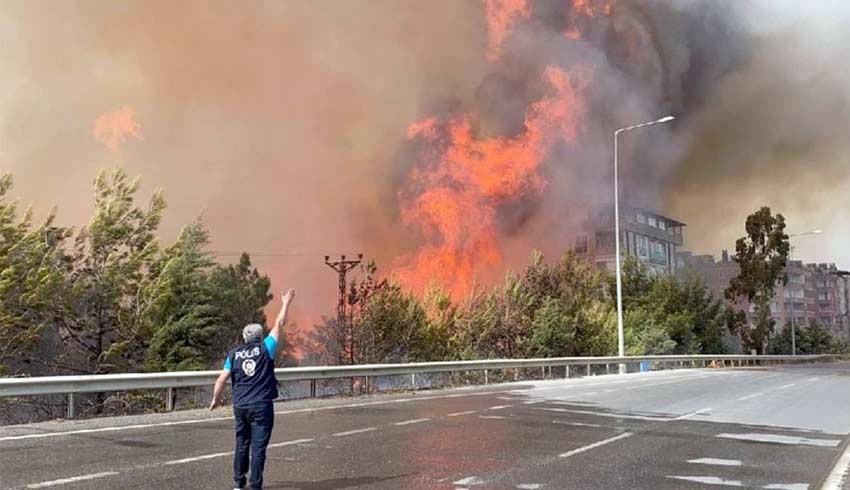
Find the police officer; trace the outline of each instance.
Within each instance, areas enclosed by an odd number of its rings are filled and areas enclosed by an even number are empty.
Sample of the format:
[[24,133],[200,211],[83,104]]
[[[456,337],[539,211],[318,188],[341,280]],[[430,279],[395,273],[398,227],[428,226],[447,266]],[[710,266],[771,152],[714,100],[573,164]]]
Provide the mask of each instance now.
[[249,466],[249,448],[250,450],[250,489],[263,489],[263,472],[267,448],[274,424],[274,413],[273,402],[278,396],[277,383],[274,373],[274,361],[280,333],[286,322],[289,307],[295,295],[294,289],[289,289],[282,297],[282,308],[269,335],[264,337],[264,328],[258,324],[250,324],[244,327],[242,333],[244,344],[230,351],[227,355],[222,372],[216,381],[210,411],[218,406],[221,394],[228,379],[232,380],[233,408],[236,438],[234,457],[234,473],[235,489],[240,490],[245,487]]

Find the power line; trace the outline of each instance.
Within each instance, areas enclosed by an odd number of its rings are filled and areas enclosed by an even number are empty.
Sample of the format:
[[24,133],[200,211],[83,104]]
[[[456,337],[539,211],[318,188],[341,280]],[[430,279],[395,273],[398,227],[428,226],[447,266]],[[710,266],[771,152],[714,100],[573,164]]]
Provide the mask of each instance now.
[[220,251],[214,250],[209,253],[216,256],[240,256],[244,253],[246,253],[252,257],[317,257],[335,255],[344,255],[346,254],[334,253],[319,253],[297,252],[263,252],[244,250],[246,251]]

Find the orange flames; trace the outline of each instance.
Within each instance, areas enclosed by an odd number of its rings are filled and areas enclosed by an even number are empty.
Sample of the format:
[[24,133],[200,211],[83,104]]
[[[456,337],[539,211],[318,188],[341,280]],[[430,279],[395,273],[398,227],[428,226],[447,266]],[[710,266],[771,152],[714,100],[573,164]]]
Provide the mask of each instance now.
[[488,30],[488,51],[487,56],[489,60],[494,61],[499,59],[502,45],[507,36],[512,25],[519,20],[523,18],[528,18],[530,13],[526,0],[484,0],[486,19]]
[[601,14],[607,16],[611,14],[613,7],[614,0],[572,0],[572,3],[574,11],[591,17],[595,17]]
[[559,68],[548,67],[543,74],[550,87],[550,93],[530,106],[525,115],[524,131],[514,137],[496,138],[478,138],[475,133],[473,116],[466,114],[444,122],[434,117],[412,124],[408,130],[408,137],[426,143],[419,165],[410,175],[406,189],[400,194],[402,219],[405,224],[420,230],[426,242],[414,255],[403,257],[395,274],[403,284],[420,291],[431,283],[444,287],[456,297],[468,291],[477,272],[500,265],[501,259],[496,220],[499,206],[542,190],[545,182],[537,170],[555,142],[562,141],[572,143],[576,137],[579,123],[585,112],[582,92],[589,82],[592,74],[590,70],[580,67],[568,73]]
[[95,121],[93,129],[93,137],[104,145],[113,152],[117,150],[120,145],[126,141],[128,137],[133,137],[140,140],[144,138],[141,131],[141,126],[135,119],[135,111],[127,105],[115,111],[106,113],[98,117]]

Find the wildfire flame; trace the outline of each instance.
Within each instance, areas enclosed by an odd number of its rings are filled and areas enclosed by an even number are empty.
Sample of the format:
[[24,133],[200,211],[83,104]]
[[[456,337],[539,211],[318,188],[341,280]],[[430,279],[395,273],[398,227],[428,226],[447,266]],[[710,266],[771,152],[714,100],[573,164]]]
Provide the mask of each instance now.
[[407,225],[420,230],[426,242],[414,255],[403,257],[395,272],[398,279],[407,286],[420,291],[431,283],[444,287],[455,297],[468,292],[478,270],[495,267],[502,263],[496,223],[498,206],[543,190],[544,180],[537,170],[555,142],[559,141],[574,142],[580,121],[586,110],[582,94],[592,75],[592,70],[579,66],[568,73],[561,68],[548,67],[543,75],[550,87],[550,93],[530,106],[526,112],[524,130],[516,136],[500,138],[477,138],[473,129],[473,117],[468,114],[444,121],[434,117],[412,124],[408,129],[408,137],[426,143],[417,168],[410,174],[406,187],[400,194],[402,220]]
[[529,17],[530,13],[526,0],[484,0],[486,20],[488,29],[488,49],[487,56],[489,60],[496,61],[499,59],[502,45],[509,33],[510,29],[514,23],[521,19]]
[[612,13],[614,0],[572,0],[573,10],[578,13],[591,17],[595,17],[601,14],[608,16]]
[[115,111],[102,114],[95,120],[92,133],[95,139],[103,144],[110,150],[114,152],[118,150],[119,146],[125,142],[129,136],[140,140],[143,139],[141,126],[135,119],[135,111],[128,106],[124,106]]

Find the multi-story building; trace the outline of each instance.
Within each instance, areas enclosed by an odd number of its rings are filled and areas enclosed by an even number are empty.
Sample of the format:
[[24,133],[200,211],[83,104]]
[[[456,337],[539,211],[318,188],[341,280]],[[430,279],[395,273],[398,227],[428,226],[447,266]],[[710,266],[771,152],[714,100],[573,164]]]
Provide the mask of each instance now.
[[678,268],[677,269],[678,275],[683,278],[690,274],[695,274],[702,278],[708,288],[714,297],[722,299],[731,279],[738,276],[740,270],[738,264],[730,258],[728,251],[722,250],[721,261],[716,261],[712,255],[694,255],[690,252],[682,252],[678,254],[677,259]]
[[[804,328],[814,321],[831,330],[833,334],[850,338],[850,272],[838,270],[835,264],[805,264],[800,261],[790,261],[787,267],[788,280],[786,285],[778,284],[771,306],[771,316],[774,321],[776,333],[793,320],[798,327]],[[716,261],[711,255],[693,255],[688,252],[679,253],[679,274],[695,273],[702,278],[714,296],[722,299],[724,290],[728,287],[730,280],[738,275],[739,267],[729,256],[728,252],[723,251],[721,261]]]
[[[659,274],[675,274],[677,267],[677,248],[683,244],[683,228],[685,224],[671,218],[639,208],[624,206],[620,212],[620,237],[621,255],[635,257],[649,267],[649,269]],[[605,208],[596,208],[584,225],[584,233],[578,236],[574,250],[585,256],[598,267],[613,271],[615,267],[615,237],[614,214],[612,205]]]
[[814,321],[829,329],[836,335],[848,336],[848,316],[847,279],[850,273],[838,270],[835,264],[805,264],[800,261],[790,261],[787,268],[788,280],[787,284],[778,286],[775,298],[771,305],[772,315],[778,326],[789,324],[793,320],[798,326],[805,326]]

